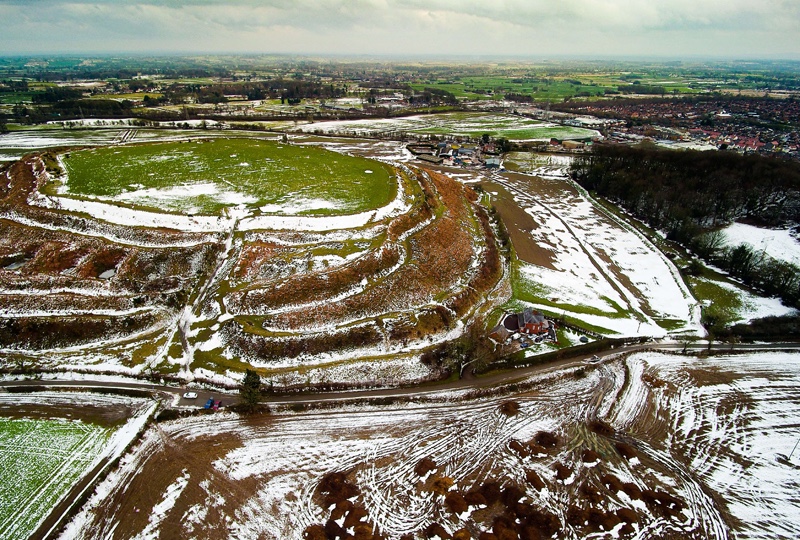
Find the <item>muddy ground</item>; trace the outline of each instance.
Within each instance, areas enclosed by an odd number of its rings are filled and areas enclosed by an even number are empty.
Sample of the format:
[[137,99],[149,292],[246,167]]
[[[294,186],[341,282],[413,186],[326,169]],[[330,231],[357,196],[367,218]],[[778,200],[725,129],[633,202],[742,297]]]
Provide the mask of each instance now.
[[[777,464],[772,453],[800,433],[789,416],[800,409],[797,375],[788,375],[800,360],[792,354],[765,362],[762,356],[718,360],[700,371],[719,375],[697,376],[697,358],[643,353],[577,371],[563,370],[517,385],[515,394],[490,397],[455,392],[439,396],[434,402],[299,412],[286,411],[244,418],[232,414],[196,417],[165,422],[151,429],[138,447],[109,478],[63,538],[356,538],[548,538],[554,534],[561,538],[788,538],[799,531],[792,516],[800,509],[795,468]],[[771,423],[776,439],[754,456],[763,436],[751,423],[756,415]],[[767,377],[781,382],[782,392],[773,398],[759,382]],[[765,483],[764,477],[782,472],[787,476]],[[774,400],[781,399],[783,411],[776,410]]]

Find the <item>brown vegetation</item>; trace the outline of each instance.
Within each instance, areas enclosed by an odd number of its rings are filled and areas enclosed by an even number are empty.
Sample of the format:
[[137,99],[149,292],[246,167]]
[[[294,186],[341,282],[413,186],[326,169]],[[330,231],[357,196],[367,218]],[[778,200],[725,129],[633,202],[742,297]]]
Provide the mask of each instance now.
[[508,400],[501,403],[499,407],[500,412],[506,416],[516,416],[520,410],[520,406],[519,402],[512,400]]
[[615,444],[615,447],[620,454],[625,458],[629,460],[634,458],[638,456],[638,453],[635,448],[628,444],[620,441]]
[[600,460],[600,456],[594,451],[590,449],[585,449],[582,454],[582,461],[586,463],[592,463],[596,462]]
[[429,457],[425,457],[420,460],[415,466],[414,471],[418,476],[423,477],[428,473],[437,469],[437,464]]
[[559,443],[559,438],[556,434],[549,432],[545,431],[541,431],[536,434],[533,439],[532,442],[540,446],[548,449],[552,449],[556,447]]

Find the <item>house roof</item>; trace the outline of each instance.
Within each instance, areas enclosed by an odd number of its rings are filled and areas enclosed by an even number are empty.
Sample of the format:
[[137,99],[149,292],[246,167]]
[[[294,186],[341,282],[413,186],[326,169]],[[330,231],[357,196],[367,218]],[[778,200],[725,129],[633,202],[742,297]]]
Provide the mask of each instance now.
[[511,334],[511,332],[501,324],[496,325],[489,333],[489,337],[495,337],[502,341],[508,338]]
[[535,311],[531,308],[526,308],[522,313],[518,314],[520,328],[526,324],[539,324],[544,322],[545,318],[543,314],[539,311]]

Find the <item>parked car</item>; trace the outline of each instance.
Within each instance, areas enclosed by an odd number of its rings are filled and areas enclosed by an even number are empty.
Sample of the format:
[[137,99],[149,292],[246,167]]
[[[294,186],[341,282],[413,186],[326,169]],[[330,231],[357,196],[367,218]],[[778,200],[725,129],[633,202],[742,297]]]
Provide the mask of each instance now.
[[212,409],[216,411],[217,410],[222,406],[222,401],[220,400],[218,401],[217,401],[213,404]]
[[601,360],[601,358],[596,355],[593,355],[593,356],[586,360],[586,363],[592,364],[596,364],[600,362]]
[[214,407],[215,401],[213,397],[210,397],[204,406],[204,409],[211,409],[213,405]]
[[183,398],[186,399],[196,399],[198,396],[199,395],[195,392],[186,392],[183,394]]

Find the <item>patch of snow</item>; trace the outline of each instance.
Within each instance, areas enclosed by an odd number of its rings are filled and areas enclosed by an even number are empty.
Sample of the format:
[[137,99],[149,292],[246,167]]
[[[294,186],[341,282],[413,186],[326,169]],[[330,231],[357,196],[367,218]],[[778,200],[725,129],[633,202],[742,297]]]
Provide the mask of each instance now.
[[733,246],[744,244],[751,246],[754,251],[768,255],[774,259],[794,264],[800,266],[800,242],[790,229],[767,229],[739,223],[734,223],[724,229],[726,245]]

